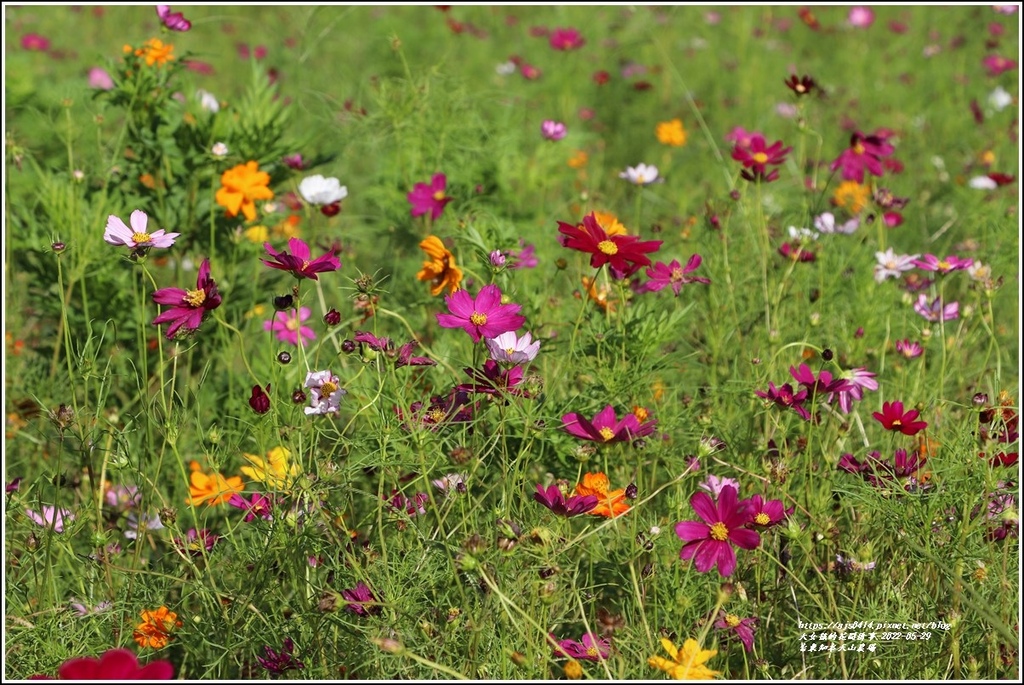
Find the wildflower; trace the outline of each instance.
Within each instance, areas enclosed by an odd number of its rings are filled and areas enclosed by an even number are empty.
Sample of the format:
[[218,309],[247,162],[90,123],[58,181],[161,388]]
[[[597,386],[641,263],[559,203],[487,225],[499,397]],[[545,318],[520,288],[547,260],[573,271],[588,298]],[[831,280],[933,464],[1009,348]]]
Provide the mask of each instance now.
[[645,255],[658,250],[663,241],[641,241],[638,236],[618,235],[611,235],[599,224],[594,213],[585,216],[581,224],[574,225],[559,221],[559,232],[564,236],[563,241],[565,247],[591,254],[590,265],[596,269],[608,263],[614,278],[627,278],[642,267],[651,265],[650,259]]
[[306,202],[313,205],[331,205],[339,202],[347,196],[347,186],[341,186],[339,180],[334,177],[326,178],[319,174],[304,178],[299,185],[299,192]]
[[754,633],[758,620],[757,618],[747,618],[741,619],[736,615],[720,609],[713,627],[727,632],[741,641],[744,647],[745,651],[750,652],[753,650]]
[[698,484],[698,488],[711,493],[716,500],[720,495],[722,490],[727,486],[735,488],[738,492],[740,485],[738,481],[734,479],[726,477],[719,477],[709,473],[705,481]]
[[128,486],[120,484],[116,485],[108,485],[104,492],[104,499],[106,504],[120,512],[124,511],[137,507],[141,502],[141,494],[135,485]]
[[576,150],[570,158],[568,159],[567,164],[570,168],[579,169],[585,167],[588,162],[589,158],[588,154],[582,150]]
[[455,492],[465,493],[467,491],[466,480],[466,476],[461,473],[449,473],[439,479],[432,480],[431,483],[442,492],[448,494]]
[[485,337],[492,338],[509,331],[514,331],[523,325],[526,318],[518,314],[521,306],[517,304],[501,304],[502,294],[497,285],[490,284],[481,289],[475,299],[462,289],[444,298],[450,314],[435,314],[439,325],[445,328],[463,328],[470,336],[475,344]]
[[661,644],[672,660],[657,656],[648,657],[648,665],[666,672],[672,678],[678,680],[712,680],[722,672],[710,670],[705,664],[708,660],[717,654],[717,650],[702,650],[695,639],[689,639],[685,641],[681,650],[677,649],[674,643],[666,638],[661,638]]
[[778,170],[773,170],[766,175],[768,165],[779,166],[785,162],[785,157],[793,148],[784,146],[781,140],[768,146],[764,137],[760,133],[750,134],[749,145],[743,146],[738,141],[732,152],[732,159],[741,162],[744,168],[741,174],[744,179],[753,182],[760,179],[766,182],[775,181],[778,177]]
[[959,306],[958,302],[953,302],[945,305],[939,298],[934,299],[929,305],[925,293],[919,293],[917,302],[914,305],[914,310],[927,320],[933,322],[954,320],[959,318]]
[[327,370],[308,373],[303,387],[310,388],[310,406],[304,409],[305,415],[320,415],[332,413],[338,413],[341,399],[348,392],[340,387],[340,379]]
[[231,506],[242,510],[246,512],[243,521],[247,523],[252,521],[257,516],[264,520],[272,520],[272,512],[273,504],[272,500],[265,495],[253,492],[248,500],[238,493],[233,493],[227,503]]
[[51,43],[49,39],[37,33],[27,33],[21,37],[21,47],[26,50],[33,51],[39,51],[44,52],[49,50]]
[[196,96],[203,110],[214,113],[220,112],[220,104],[217,98],[211,93],[203,89],[198,89],[196,92]]
[[316,336],[312,329],[301,324],[311,316],[311,309],[303,306],[297,310],[293,309],[289,312],[276,312],[274,319],[265,321],[263,325],[265,331],[274,331],[278,340],[298,346],[301,340],[315,340]]
[[911,341],[908,339],[904,339],[896,341],[895,346],[896,352],[908,359],[917,358],[923,354],[923,349],[920,343],[915,341]]
[[289,464],[290,452],[286,448],[279,446],[268,451],[265,460],[255,455],[244,453],[242,455],[252,466],[242,466],[240,471],[251,479],[265,484],[269,487],[280,490],[285,490],[290,488],[295,478],[299,476],[300,470],[298,463]]
[[125,648],[109,649],[98,657],[78,657],[67,660],[58,669],[58,679],[63,680],[92,681],[129,681],[152,680],[172,680],[174,676],[174,668],[169,660],[155,660],[145,665],[139,665],[137,655]]
[[993,190],[999,186],[995,181],[988,176],[979,176],[973,177],[967,183],[972,189]]
[[[607,638],[599,638],[590,633],[586,633],[580,640],[564,639],[558,642],[558,646],[554,651],[555,657],[567,657],[578,660],[595,661],[606,660],[610,654],[611,644]],[[551,639],[556,639],[552,634]]]
[[830,166],[830,170],[842,169],[842,179],[848,181],[855,181],[861,185],[864,181],[864,171],[866,170],[873,175],[881,177],[885,171],[881,160],[894,152],[893,146],[887,142],[886,138],[878,134],[866,135],[858,131],[851,135],[850,145]]
[[124,531],[124,537],[131,540],[135,540],[139,538],[140,534],[145,535],[148,531],[163,530],[164,526],[159,514],[151,516],[141,513],[132,512],[128,514],[126,522],[128,529]]
[[413,217],[423,215],[429,211],[433,220],[437,220],[441,215],[446,205],[454,199],[445,195],[446,183],[446,174],[438,173],[433,176],[430,185],[423,183],[414,184],[414,188],[406,197],[412,206],[411,213]]
[[874,561],[868,562],[861,562],[851,558],[847,559],[836,553],[836,561],[835,570],[842,574],[847,574],[851,572],[860,572],[873,570],[876,564]]
[[649,185],[658,181],[659,177],[659,172],[656,166],[641,163],[635,167],[627,166],[625,171],[619,173],[619,177],[639,186]]
[[567,133],[567,129],[564,123],[559,122],[552,120],[544,120],[541,125],[541,133],[544,138],[551,141],[557,141],[563,139]]
[[982,63],[989,76],[993,77],[998,76],[1007,71],[1017,68],[1017,61],[996,55],[989,55],[983,58]]
[[457,386],[458,390],[470,393],[475,392],[496,395],[506,393],[510,395],[529,397],[529,393],[521,386],[523,381],[523,368],[516,366],[503,370],[494,359],[487,359],[484,364],[481,372],[469,367],[463,370],[476,384],[461,384]]
[[816,253],[807,247],[807,243],[797,240],[782,243],[778,249],[778,254],[795,262],[812,262],[816,260]]
[[163,41],[157,38],[153,38],[145,42],[142,47],[134,50],[134,55],[138,57],[142,57],[148,67],[152,67],[153,65],[162,66],[167,63],[174,60],[173,51],[173,45],[163,43]]
[[881,283],[889,277],[900,277],[903,272],[913,269],[915,265],[915,261],[920,255],[918,254],[897,256],[891,247],[884,252],[876,252],[875,255],[878,262],[875,267],[874,273],[874,277],[877,283]]
[[746,501],[749,518],[749,525],[761,528],[770,528],[780,523],[793,512],[795,508],[786,509],[781,500],[766,500],[760,495],[755,495]]
[[838,376],[835,387],[831,389],[827,398],[829,404],[837,400],[842,411],[848,414],[852,408],[852,401],[862,401],[864,389],[874,391],[878,389],[878,382],[874,380],[875,374],[863,368],[856,368],[845,371]]
[[304,668],[304,664],[293,657],[294,647],[294,643],[290,637],[286,637],[282,644],[282,649],[278,651],[268,646],[264,646],[264,651],[266,658],[261,657],[257,655],[256,659],[263,668],[270,673],[277,675],[281,674],[289,670],[300,670]]
[[211,148],[211,153],[216,157],[225,157],[229,152],[228,146],[222,142],[216,142]]
[[522,364],[534,361],[539,351],[540,341],[532,341],[531,333],[525,332],[522,337],[517,337],[514,331],[509,331],[495,337],[485,339],[485,343],[489,351],[492,360],[503,363],[514,364]]
[[423,262],[423,267],[417,274],[418,281],[431,281],[431,294],[435,296],[439,294],[447,287],[451,294],[459,289],[464,274],[457,266],[454,254],[448,250],[437,236],[431,235],[419,243],[420,248],[430,257],[430,261]]
[[656,127],[656,136],[659,142],[665,145],[676,147],[680,147],[685,145],[687,141],[687,133],[680,118],[674,118],[673,120],[658,123]]
[[489,261],[494,268],[499,269],[506,265],[506,255],[499,250],[493,250],[489,255]]
[[816,86],[815,81],[809,76],[798,77],[796,74],[791,74],[788,79],[784,81],[784,84],[798,96],[808,95]]
[[848,21],[851,26],[858,28],[867,28],[871,26],[874,20],[874,14],[870,7],[862,6],[855,6],[850,9],[848,16]]
[[171,638],[170,633],[176,628],[182,627],[183,623],[174,612],[169,611],[165,605],[155,610],[145,610],[141,611],[142,622],[136,626],[132,637],[140,647],[149,647],[155,649],[160,649],[166,646]]
[[592,421],[575,412],[565,414],[561,418],[565,430],[575,437],[600,443],[630,441],[637,437],[643,437],[653,431],[653,427],[641,429],[640,422],[634,414],[630,413],[625,414],[621,420],[617,420],[614,408],[609,404],[594,416]]
[[191,527],[187,532],[185,540],[178,538],[174,538],[174,544],[181,552],[194,557],[199,557],[203,555],[204,551],[209,554],[221,537],[206,529],[197,530]]
[[787,383],[778,388],[775,387],[773,383],[769,382],[767,391],[755,391],[756,395],[770,401],[779,406],[786,408],[790,408],[797,412],[800,416],[806,420],[811,420],[811,415],[809,411],[803,407],[803,403],[807,398],[808,394],[806,390],[795,392],[791,385]]
[[913,265],[926,271],[934,271],[944,275],[953,271],[970,269],[974,262],[971,258],[960,258],[955,255],[950,255],[942,259],[930,253],[924,255],[923,259],[914,259]]
[[532,244],[526,244],[521,238],[519,242],[521,250],[517,251],[510,251],[509,257],[512,261],[512,269],[527,269],[534,268],[538,265],[538,261],[535,255],[535,246]]
[[700,255],[694,254],[690,258],[684,268],[677,259],[667,265],[660,261],[646,269],[646,274],[650,280],[643,284],[644,292],[657,292],[667,286],[671,286],[675,296],[679,295],[683,285],[690,283],[698,283],[709,284],[710,280],[704,277],[692,276],[685,276],[700,266],[702,259]]
[[867,204],[868,198],[870,194],[870,190],[867,186],[855,181],[842,181],[833,193],[832,202],[835,206],[846,209],[853,215],[859,214]]
[[191,22],[184,17],[182,13],[172,13],[169,5],[156,5],[156,12],[162,23],[168,30],[183,32],[188,31],[191,27]]
[[580,679],[583,675],[583,671],[582,667],[577,660],[570,660],[563,666],[563,672],[567,679],[574,680]]
[[872,416],[881,423],[886,430],[897,431],[907,435],[914,435],[926,428],[928,424],[923,421],[915,421],[920,413],[916,410],[904,411],[903,403],[899,401],[883,403],[882,412],[873,412]]
[[69,608],[79,617],[83,618],[92,615],[103,613],[110,610],[113,606],[111,601],[103,601],[93,607],[89,607],[82,603],[72,600],[69,604]]
[[223,172],[221,176],[221,187],[215,195],[215,201],[226,209],[227,217],[236,217],[241,210],[247,221],[253,221],[256,217],[255,200],[272,200],[275,194],[269,189],[270,177],[268,173],[259,170],[258,161],[249,161],[244,164],[237,165]]
[[251,396],[248,402],[253,411],[260,415],[265,414],[270,410],[271,402],[269,395],[271,385],[267,384],[265,391],[258,384],[253,386]]
[[988,98],[988,102],[991,107],[997,111],[1001,111],[1005,108],[1013,103],[1013,97],[1001,86],[997,86],[990,94]]
[[74,520],[75,516],[70,510],[61,508],[59,509],[50,505],[43,505],[42,510],[42,514],[31,509],[26,509],[25,512],[29,519],[38,525],[43,527],[52,529],[55,533],[63,533],[65,528],[66,523]]
[[695,568],[701,572],[706,572],[716,565],[721,576],[728,577],[735,571],[736,556],[731,544],[746,549],[756,549],[761,542],[758,532],[743,527],[749,519],[747,502],[737,502],[737,489],[730,484],[723,488],[716,501],[704,492],[695,492],[690,500],[691,506],[704,522],[686,521],[676,523],[676,533],[685,543],[680,552],[680,559],[693,559]]
[[209,474],[203,471],[199,463],[193,459],[190,463],[190,498],[187,503],[192,506],[199,506],[200,504],[215,505],[227,502],[233,493],[240,493],[245,489],[241,476],[232,476],[226,479],[222,474],[215,472]]
[[114,215],[109,215],[104,235],[104,239],[107,243],[118,246],[123,245],[130,248],[134,253],[141,253],[150,248],[169,248],[174,242],[179,233],[165,233],[164,228],[148,233],[146,230],[149,216],[142,210],[134,210],[130,216],[131,229],[118,217]]
[[582,482],[575,487],[575,495],[584,497],[593,496],[597,498],[597,504],[588,513],[609,518],[614,518],[624,513],[630,509],[630,505],[625,502],[625,488],[609,491],[609,479],[603,472],[584,474]]
[[545,489],[542,485],[536,484],[536,491],[533,496],[535,500],[559,516],[569,517],[588,513],[598,505],[598,497],[594,495],[582,495],[576,494],[566,497],[557,484],[552,484]]
[[158,326],[165,323],[170,323],[165,335],[166,339],[173,339],[178,330],[183,327],[190,333],[199,329],[206,313],[220,306],[222,299],[218,292],[215,280],[210,277],[209,259],[204,259],[198,270],[196,290],[185,290],[177,288],[163,288],[153,293],[152,298],[155,303],[171,307],[154,318],[153,324]]
[[276,252],[269,243],[264,243],[264,248],[274,261],[262,259],[262,263],[271,268],[290,272],[297,279],[307,278],[318,281],[318,273],[335,271],[341,268],[340,260],[336,256],[335,248],[315,259],[311,259],[311,252],[308,244],[301,239],[293,237],[289,239],[289,251]]
[[109,73],[104,69],[100,67],[91,67],[88,73],[88,84],[90,88],[102,90],[111,90],[114,86],[113,80]]
[[571,28],[556,28],[549,33],[549,44],[554,50],[567,51],[574,50],[582,47],[586,43],[577,29]]
[[420,344],[415,340],[411,340],[400,347],[398,353],[397,359],[395,361],[395,367],[400,368],[404,366],[425,366],[436,365],[436,362],[428,357],[412,356],[412,351]]
[[814,227],[823,234],[831,234],[835,233],[852,234],[859,226],[859,220],[855,217],[842,224],[837,224],[835,217],[831,212],[825,212],[814,219]]

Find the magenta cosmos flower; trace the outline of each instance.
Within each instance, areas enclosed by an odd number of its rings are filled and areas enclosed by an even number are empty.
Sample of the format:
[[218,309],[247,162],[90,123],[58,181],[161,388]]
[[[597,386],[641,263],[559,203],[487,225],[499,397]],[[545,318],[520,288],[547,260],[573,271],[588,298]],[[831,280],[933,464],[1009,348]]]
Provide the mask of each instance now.
[[454,199],[445,195],[446,185],[446,174],[438,173],[433,176],[429,185],[424,183],[416,183],[413,190],[406,197],[412,206],[411,215],[415,217],[430,212],[432,221],[438,219],[443,212],[446,205]]
[[567,51],[577,49],[583,46],[585,42],[578,30],[571,28],[557,28],[549,33],[549,44],[554,50]]
[[893,146],[887,142],[886,137],[877,134],[866,135],[858,131],[851,135],[850,145],[830,166],[830,170],[842,169],[842,179],[859,183],[863,183],[865,170],[876,176],[882,176],[884,172],[882,158],[891,155],[894,151]]
[[995,77],[1005,72],[1017,68],[1017,61],[997,55],[989,55],[983,58],[982,63],[986,70],[989,76]]
[[169,339],[174,339],[176,333],[184,326],[186,333],[198,330],[206,313],[220,306],[222,300],[214,280],[210,276],[209,259],[204,259],[198,272],[196,290],[185,290],[178,288],[166,288],[156,291],[152,296],[153,302],[170,307],[154,319],[153,325],[170,324],[165,335]]
[[169,248],[180,234],[176,233],[165,233],[164,229],[160,229],[151,233],[147,232],[148,215],[141,210],[134,210],[130,216],[131,229],[118,217],[114,215],[109,215],[103,238],[107,243],[118,246],[126,246],[137,252],[149,248]]
[[693,254],[684,268],[677,259],[668,264],[659,261],[652,266],[646,269],[646,274],[650,280],[643,285],[645,292],[654,292],[659,291],[667,286],[671,286],[675,296],[679,295],[683,285],[690,283],[710,284],[710,280],[703,277],[685,275],[700,267],[702,260],[701,255]]
[[950,255],[944,258],[940,258],[933,254],[927,253],[922,258],[913,260],[913,265],[923,270],[937,272],[944,275],[953,271],[969,269],[974,263],[973,259],[967,258],[960,258],[955,255]]
[[478,342],[483,338],[494,338],[504,333],[518,329],[525,323],[525,317],[518,314],[521,306],[517,304],[501,304],[501,291],[495,284],[486,285],[473,299],[464,289],[446,296],[445,301],[450,314],[436,314],[439,325],[445,328],[462,328],[470,335],[474,343]]
[[[558,641],[558,646],[554,651],[556,658],[563,658],[567,657],[579,660],[594,661],[606,660],[610,654],[611,646],[610,641],[604,638],[598,638],[587,632],[580,641],[569,639]],[[551,635],[552,641],[556,637]]]
[[541,125],[541,133],[543,138],[552,141],[557,141],[563,139],[567,134],[567,128],[565,124],[554,120],[544,120]]
[[559,516],[569,517],[584,514],[595,508],[600,499],[594,495],[573,495],[566,497],[557,484],[552,484],[545,489],[542,485],[536,484],[536,491],[533,496],[535,500]]
[[311,316],[311,310],[307,307],[301,307],[297,310],[293,309],[289,312],[277,312],[273,320],[264,321],[264,331],[274,331],[278,340],[298,346],[301,339],[313,341],[317,337],[312,329],[301,324]]
[[749,520],[748,525],[767,528],[777,525],[795,510],[795,506],[787,510],[781,500],[766,500],[760,495],[755,495],[746,501]]
[[378,605],[377,600],[368,586],[364,582],[359,581],[354,588],[342,590],[342,597],[349,602],[345,608],[355,613],[360,616],[367,616],[370,614],[378,614],[382,612],[382,607]]
[[174,666],[167,660],[156,660],[141,666],[135,654],[127,649],[119,648],[106,651],[99,657],[79,657],[67,660],[58,668],[58,680],[112,681],[171,680],[174,676]]
[[924,293],[920,293],[917,301],[914,305],[914,310],[920,315],[930,322],[934,322],[954,320],[959,318],[959,302],[954,302],[947,304],[943,303],[940,298],[935,298],[929,305],[927,297]]
[[737,502],[737,490],[731,486],[725,486],[716,503],[706,492],[696,492],[690,499],[691,506],[704,522],[686,521],[676,523],[676,533],[685,543],[680,552],[680,558],[684,560],[693,559],[696,570],[706,572],[716,565],[721,576],[728,577],[734,572],[736,564],[736,556],[731,544],[746,549],[756,549],[760,543],[760,535],[755,531],[743,527],[749,522],[746,502]]
[[928,424],[923,421],[915,421],[920,413],[916,410],[905,411],[902,401],[883,402],[882,412],[875,412],[871,415],[881,423],[886,430],[897,431],[911,436],[926,428]]
[[713,626],[719,630],[725,631],[740,640],[744,646],[745,651],[751,652],[753,648],[754,634],[758,619],[754,617],[740,619],[736,614],[727,613],[723,610],[719,610],[718,617]]
[[279,652],[268,645],[264,646],[265,658],[257,655],[256,658],[262,667],[270,673],[278,675],[290,670],[300,670],[304,668],[304,664],[294,657],[294,643],[290,637],[286,637],[282,644],[282,648]]
[[309,245],[300,239],[294,237],[288,240],[290,253],[285,251],[278,252],[274,250],[270,243],[264,243],[264,248],[274,261],[260,260],[267,266],[272,268],[290,272],[297,279],[307,278],[318,281],[317,273],[335,271],[341,268],[340,260],[336,256],[333,248],[327,253],[315,259],[311,259],[311,255]]
[[561,419],[565,430],[572,435],[576,437],[601,443],[629,441],[638,437],[646,436],[653,432],[657,424],[656,420],[641,422],[634,413],[627,413],[621,420],[617,420],[614,408],[609,404],[590,420],[575,412],[564,414]]
[[172,13],[169,5],[157,5],[156,11],[163,25],[168,29],[174,31],[185,32],[191,29],[191,22],[185,18],[182,13]]

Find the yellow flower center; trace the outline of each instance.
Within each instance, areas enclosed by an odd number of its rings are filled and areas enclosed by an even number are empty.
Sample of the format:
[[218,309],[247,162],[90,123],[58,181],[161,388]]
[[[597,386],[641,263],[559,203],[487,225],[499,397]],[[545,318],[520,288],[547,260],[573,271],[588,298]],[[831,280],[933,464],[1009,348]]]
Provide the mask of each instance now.
[[309,267],[310,262],[308,260],[304,260],[300,269],[300,271],[306,271]]
[[724,541],[728,539],[728,530],[724,523],[721,522],[717,522],[710,527],[710,534],[711,538],[717,541]]
[[589,657],[599,657],[599,650],[595,646],[591,646],[585,651]]
[[737,627],[741,622],[740,618],[734,614],[727,614],[725,618],[726,623],[731,627]]
[[759,525],[768,525],[771,521],[770,517],[764,512],[759,512],[754,518],[754,522]]
[[436,407],[429,410],[426,415],[427,419],[436,423],[443,421],[445,417],[445,412],[439,408]]
[[331,381],[325,381],[320,387],[321,397],[328,397],[336,391],[338,390],[338,385]]
[[445,196],[444,191],[438,189],[432,196],[433,200],[440,202],[444,200]]
[[942,260],[937,263],[938,270],[947,270],[951,268],[950,262]]
[[472,324],[478,326],[482,326],[486,324],[488,320],[486,314],[474,311],[469,318]]
[[898,427],[902,426],[902,421],[899,419],[895,419],[891,422],[893,427]]
[[300,326],[300,322],[297,317],[288,319],[285,325],[287,330],[291,331],[295,331],[299,330]]
[[644,184],[645,180],[644,175],[639,173],[637,173],[635,179],[635,183],[640,185]]
[[865,153],[865,149],[861,143],[857,142],[852,149],[856,155],[860,155]]
[[206,296],[205,290],[201,289],[195,290],[187,290],[183,300],[192,307],[200,307],[205,302]]
[[513,348],[506,348],[505,351],[507,355],[511,356],[515,351],[515,349]]
[[807,90],[805,86],[801,83],[797,83],[795,87],[795,91],[799,93],[803,93]]
[[613,255],[617,254],[618,250],[617,245],[613,241],[607,240],[603,240],[598,243],[598,249],[602,252],[608,255]]
[[680,282],[683,278],[683,271],[681,267],[679,268],[675,268],[671,270],[670,280],[673,282]]
[[763,152],[757,152],[752,155],[752,159],[759,164],[765,164],[768,160],[768,156]]
[[147,243],[151,241],[151,236],[147,233],[133,233],[132,238],[133,242],[137,244]]
[[615,433],[610,427],[604,427],[600,429],[599,428],[599,432],[603,439],[603,440],[607,442],[615,437]]

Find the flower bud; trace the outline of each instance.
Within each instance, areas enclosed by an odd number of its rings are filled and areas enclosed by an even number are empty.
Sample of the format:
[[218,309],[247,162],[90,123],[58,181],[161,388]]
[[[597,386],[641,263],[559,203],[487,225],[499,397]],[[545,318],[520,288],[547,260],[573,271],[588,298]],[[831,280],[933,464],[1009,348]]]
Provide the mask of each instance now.
[[287,295],[275,296],[273,300],[273,305],[276,311],[286,311],[293,308],[294,298],[291,294],[285,294]]
[[277,356],[277,360],[280,364],[285,365],[289,364],[291,361],[291,355],[286,351],[281,351]]
[[341,321],[341,314],[333,307],[324,315],[323,320],[325,324],[330,327],[337,326]]

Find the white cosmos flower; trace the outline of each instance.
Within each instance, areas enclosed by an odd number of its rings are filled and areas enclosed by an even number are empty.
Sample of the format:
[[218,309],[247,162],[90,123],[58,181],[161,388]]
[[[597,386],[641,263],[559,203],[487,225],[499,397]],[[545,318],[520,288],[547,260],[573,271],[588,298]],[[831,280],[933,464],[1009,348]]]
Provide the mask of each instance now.
[[991,92],[988,99],[989,104],[997,111],[1001,111],[1006,107],[1013,103],[1013,97],[1001,86],[997,86],[996,89]]
[[205,110],[216,114],[220,108],[219,102],[213,94],[203,89],[198,89],[196,95],[200,102],[201,107]]
[[987,176],[978,176],[970,179],[968,186],[974,189],[993,190],[997,188],[998,184],[992,179]]
[[519,364],[532,361],[538,355],[540,341],[532,341],[531,333],[525,332],[523,336],[518,339],[515,332],[510,331],[493,338],[485,338],[485,343],[490,353],[491,358],[495,361],[515,364]]
[[627,167],[625,171],[620,173],[619,177],[637,185],[647,185],[656,182],[659,177],[659,171],[655,166],[642,163],[634,167]]
[[315,205],[330,205],[347,197],[347,186],[341,186],[339,180],[333,177],[326,178],[321,175],[314,175],[304,178],[299,185],[299,192],[308,203]]

